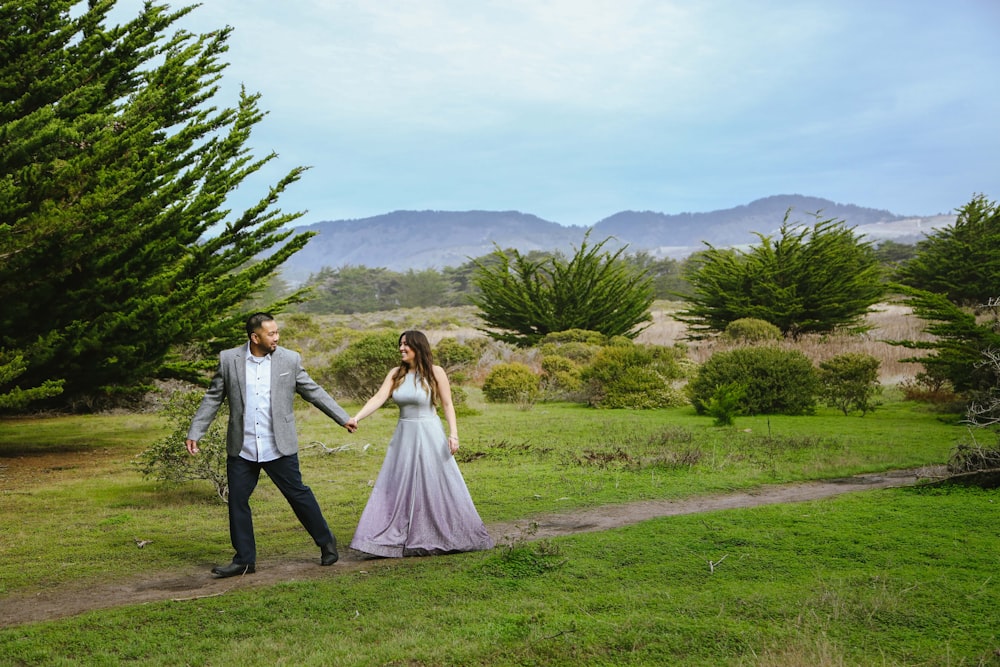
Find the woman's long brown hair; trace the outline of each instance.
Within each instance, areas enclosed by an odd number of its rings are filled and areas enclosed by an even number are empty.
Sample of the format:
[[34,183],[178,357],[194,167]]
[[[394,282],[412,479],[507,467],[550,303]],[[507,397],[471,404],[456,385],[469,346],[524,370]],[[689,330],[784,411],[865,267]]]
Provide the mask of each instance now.
[[421,331],[412,330],[401,333],[398,343],[401,345],[405,338],[406,343],[414,353],[414,358],[411,366],[404,362],[395,370],[393,391],[401,385],[407,373],[412,370],[416,372],[423,386],[430,393],[432,405],[439,405],[440,399],[436,379],[433,372],[433,358],[430,344],[426,336]]

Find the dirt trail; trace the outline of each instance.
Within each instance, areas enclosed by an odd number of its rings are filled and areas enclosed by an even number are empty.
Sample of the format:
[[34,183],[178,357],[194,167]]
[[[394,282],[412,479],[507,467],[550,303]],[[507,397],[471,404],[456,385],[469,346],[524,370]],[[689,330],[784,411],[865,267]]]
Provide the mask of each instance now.
[[[401,561],[393,559],[367,560],[349,549],[342,549],[340,562],[331,567],[318,567],[318,559],[283,560],[278,562],[260,561],[255,574],[229,579],[214,579],[206,567],[140,573],[130,579],[67,586],[30,595],[16,595],[0,600],[0,628],[74,616],[88,611],[166,600],[182,601],[222,595],[229,591],[311,579],[396,565]],[[654,500],[541,515],[513,522],[497,523],[488,526],[490,533],[499,544],[516,537],[535,540],[579,533],[607,530],[659,517],[820,499],[856,491],[914,485],[917,481],[944,477],[944,468],[920,468],[821,481],[765,486],[749,491],[677,500]],[[525,529],[533,523],[531,532]]]

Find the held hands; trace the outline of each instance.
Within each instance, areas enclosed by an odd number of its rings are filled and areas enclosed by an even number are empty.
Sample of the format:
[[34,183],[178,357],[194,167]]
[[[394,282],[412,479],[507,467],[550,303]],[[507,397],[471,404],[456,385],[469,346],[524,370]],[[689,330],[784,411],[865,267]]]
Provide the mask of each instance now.
[[344,426],[349,433],[354,433],[358,428],[358,420],[353,417],[346,422]]

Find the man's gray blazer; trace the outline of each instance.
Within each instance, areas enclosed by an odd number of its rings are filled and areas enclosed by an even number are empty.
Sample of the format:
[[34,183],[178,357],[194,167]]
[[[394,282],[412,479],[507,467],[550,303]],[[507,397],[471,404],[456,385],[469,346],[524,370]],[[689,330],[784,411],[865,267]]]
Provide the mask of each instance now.
[[[350,419],[348,413],[320,386],[304,371],[299,353],[279,346],[271,355],[271,415],[277,449],[284,457],[298,452],[298,444],[293,405],[296,392],[342,426]],[[227,431],[227,455],[238,456],[243,446],[246,380],[246,357],[249,348],[245,345],[220,352],[219,364],[188,431],[187,438],[196,441],[204,436],[215,417],[223,401],[229,400],[229,417]]]

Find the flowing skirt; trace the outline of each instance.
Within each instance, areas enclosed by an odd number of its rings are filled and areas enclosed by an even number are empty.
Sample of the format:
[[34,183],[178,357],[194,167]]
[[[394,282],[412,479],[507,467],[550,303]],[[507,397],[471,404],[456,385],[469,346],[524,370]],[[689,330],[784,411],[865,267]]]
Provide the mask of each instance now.
[[454,458],[450,453],[440,419],[433,415],[413,419],[401,418],[389,444],[385,459],[350,545],[352,549],[383,557],[395,557],[449,553],[490,549],[495,545],[475,507],[463,477]]

